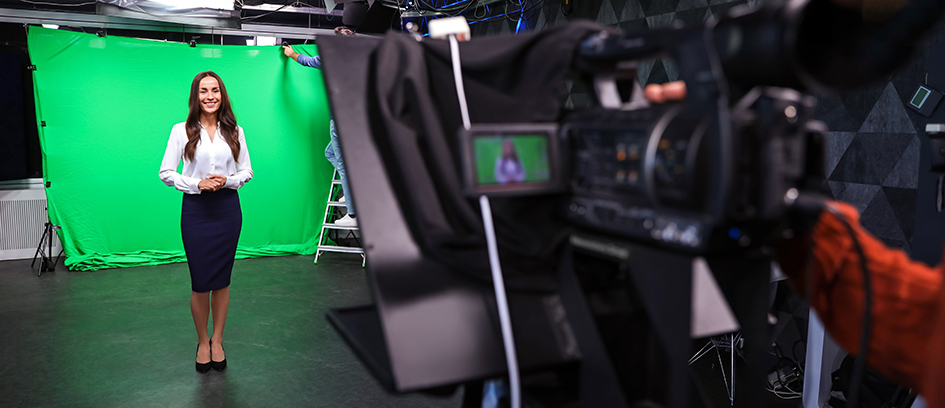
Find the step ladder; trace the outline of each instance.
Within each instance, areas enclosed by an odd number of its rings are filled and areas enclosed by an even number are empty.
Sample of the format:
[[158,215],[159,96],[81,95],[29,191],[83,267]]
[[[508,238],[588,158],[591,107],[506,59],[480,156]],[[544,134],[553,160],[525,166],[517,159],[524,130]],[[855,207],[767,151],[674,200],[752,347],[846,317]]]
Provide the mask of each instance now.
[[359,237],[354,232],[358,231],[358,227],[340,226],[334,224],[335,220],[343,216],[346,212],[346,203],[337,200],[341,196],[342,184],[336,169],[332,176],[332,180],[323,220],[323,224],[319,236],[317,249],[314,261],[317,264],[319,258],[323,253],[328,252],[360,254],[362,258],[362,268],[366,260],[364,251],[361,247],[341,246],[333,243],[340,239],[354,238],[356,242],[360,245]]

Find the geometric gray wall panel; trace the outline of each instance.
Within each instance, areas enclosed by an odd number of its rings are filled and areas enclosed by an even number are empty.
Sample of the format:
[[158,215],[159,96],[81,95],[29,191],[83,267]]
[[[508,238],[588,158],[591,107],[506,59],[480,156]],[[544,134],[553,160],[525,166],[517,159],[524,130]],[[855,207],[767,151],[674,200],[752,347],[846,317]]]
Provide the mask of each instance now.
[[849,147],[856,133],[852,132],[830,131],[827,136],[825,142],[825,169],[824,176],[829,177],[833,172],[844,153]]
[[858,211],[863,212],[872,201],[881,188],[881,186],[875,185],[835,181],[828,181],[828,185],[832,194],[834,199],[846,202],[854,206]]
[[883,92],[858,132],[881,133],[906,133],[915,134],[916,132],[912,122],[909,117],[897,91],[891,82],[886,85]]
[[881,185],[885,181],[915,137],[915,134],[886,133],[860,133],[856,134],[831,174],[827,179],[835,181],[845,181],[868,184]]
[[893,169],[883,181],[882,184],[885,187],[894,187],[912,189],[917,189],[921,142],[918,135],[914,135],[911,142],[907,147]]

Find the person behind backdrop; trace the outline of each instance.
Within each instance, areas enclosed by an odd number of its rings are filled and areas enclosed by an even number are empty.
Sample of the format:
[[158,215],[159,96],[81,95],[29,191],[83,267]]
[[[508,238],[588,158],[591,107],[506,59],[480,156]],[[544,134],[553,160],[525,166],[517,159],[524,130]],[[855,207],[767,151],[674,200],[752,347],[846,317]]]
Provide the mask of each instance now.
[[[227,367],[222,341],[230,295],[229,285],[242,223],[242,216],[237,190],[252,178],[253,172],[243,130],[237,124],[226,89],[221,78],[211,70],[196,75],[192,82],[189,99],[189,112],[186,122],[173,125],[159,174],[163,183],[184,192],[181,216],[181,233],[192,282],[191,309],[198,337],[196,356],[196,369],[203,374],[212,368],[221,371]],[[213,317],[213,337],[208,336],[208,325],[211,309]],[[183,161],[182,173],[176,171],[182,157]]]
[[[341,199],[345,204],[347,212],[343,217],[334,221],[334,225],[341,226],[353,227],[357,226],[356,216],[354,204],[352,199],[340,146],[339,139],[334,123],[333,116],[330,116],[330,141],[325,151],[326,159],[331,163],[338,173],[341,180],[344,195]],[[285,55],[291,59],[295,60],[301,65],[321,70],[322,66],[321,57],[317,55],[313,57],[298,54],[290,45],[283,45],[283,51]],[[339,26],[334,29],[335,35],[342,36],[353,36],[356,34],[350,28],[343,26]]]
[[526,173],[522,163],[518,156],[514,144],[511,139],[507,138],[503,140],[502,153],[496,160],[494,171],[494,177],[499,184],[505,184],[515,182],[523,182],[526,177]]

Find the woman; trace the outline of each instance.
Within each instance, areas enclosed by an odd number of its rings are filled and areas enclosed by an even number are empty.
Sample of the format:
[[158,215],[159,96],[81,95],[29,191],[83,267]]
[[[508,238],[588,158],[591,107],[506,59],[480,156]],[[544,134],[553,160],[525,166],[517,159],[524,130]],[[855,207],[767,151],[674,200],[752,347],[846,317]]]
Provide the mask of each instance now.
[[515,182],[523,182],[526,177],[526,173],[521,161],[518,156],[514,145],[511,139],[503,139],[502,154],[496,161],[494,171],[494,177],[499,184],[505,184]]
[[[186,122],[177,124],[172,128],[159,175],[165,184],[184,192],[181,219],[181,230],[192,281],[191,309],[198,336],[196,359],[196,370],[204,374],[212,368],[221,371],[226,368],[226,358],[222,343],[229,298],[229,284],[242,222],[242,217],[237,190],[252,178],[253,173],[243,131],[237,124],[222,79],[212,71],[200,72],[193,80],[189,100],[189,112]],[[213,332],[210,338],[207,327],[211,309],[213,316]],[[181,174],[176,171],[182,157],[184,162]]]

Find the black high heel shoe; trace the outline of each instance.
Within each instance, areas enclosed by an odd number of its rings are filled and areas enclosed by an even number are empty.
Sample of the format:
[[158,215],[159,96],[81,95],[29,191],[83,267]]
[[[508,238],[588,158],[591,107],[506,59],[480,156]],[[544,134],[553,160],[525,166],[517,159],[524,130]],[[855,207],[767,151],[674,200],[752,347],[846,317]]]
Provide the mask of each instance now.
[[[211,358],[211,362],[203,363],[195,362],[196,366],[196,371],[202,374],[207,373],[211,368],[212,364],[212,356]],[[198,343],[197,350],[199,353],[199,345]]]
[[[225,358],[221,361],[213,361],[212,354],[212,350],[211,353],[211,360],[210,364],[214,370],[218,371],[222,371],[226,369],[227,363]],[[212,346],[212,340],[211,342],[211,348]],[[221,344],[221,349],[223,348]]]

